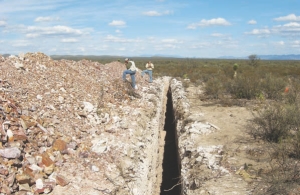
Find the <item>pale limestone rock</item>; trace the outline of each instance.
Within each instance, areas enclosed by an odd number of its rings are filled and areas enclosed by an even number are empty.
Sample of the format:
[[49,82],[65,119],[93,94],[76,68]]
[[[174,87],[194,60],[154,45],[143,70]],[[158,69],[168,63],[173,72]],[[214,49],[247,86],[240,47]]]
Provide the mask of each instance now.
[[36,188],[39,189],[43,189],[44,185],[43,180],[41,179],[37,179],[36,182]]
[[93,143],[91,150],[96,153],[99,154],[106,152],[108,148],[107,144],[107,140],[104,140],[100,138],[95,138],[97,139],[92,140],[92,145]]
[[12,148],[8,148],[0,149],[0,155],[4,158],[19,158],[21,154],[21,152],[19,148],[15,147],[10,147]]
[[86,111],[88,113],[92,112],[94,109],[93,103],[92,105],[90,102],[83,102],[84,106],[84,111]]
[[16,62],[14,65],[16,69],[24,69],[24,67],[23,63]]

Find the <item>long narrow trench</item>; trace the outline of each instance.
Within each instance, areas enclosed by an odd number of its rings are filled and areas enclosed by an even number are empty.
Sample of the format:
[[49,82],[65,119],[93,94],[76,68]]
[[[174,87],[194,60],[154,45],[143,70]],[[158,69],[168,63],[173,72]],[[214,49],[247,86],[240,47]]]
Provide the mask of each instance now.
[[180,174],[181,165],[178,156],[178,145],[176,129],[176,122],[175,120],[173,107],[172,100],[172,95],[169,89],[167,96],[167,103],[166,116],[165,121],[164,130],[166,133],[165,138],[163,159],[163,163],[162,167],[163,169],[162,178],[162,182],[160,192],[161,190],[160,195],[181,195]]

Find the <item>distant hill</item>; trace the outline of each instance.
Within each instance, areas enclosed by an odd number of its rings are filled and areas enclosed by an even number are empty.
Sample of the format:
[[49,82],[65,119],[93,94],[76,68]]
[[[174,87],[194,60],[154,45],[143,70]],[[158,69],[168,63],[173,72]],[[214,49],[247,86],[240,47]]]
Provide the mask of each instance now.
[[259,58],[263,60],[300,60],[300,54],[291,54],[287,55],[258,55]]
[[[257,55],[258,58],[262,60],[300,60],[300,54],[291,54],[287,55]],[[227,56],[220,56],[222,57],[218,57],[218,59],[248,59],[248,56],[244,57]]]
[[3,57],[7,57],[11,55],[9,54],[2,54]]
[[220,59],[248,59],[248,57],[242,57],[228,56],[221,56],[217,58]]

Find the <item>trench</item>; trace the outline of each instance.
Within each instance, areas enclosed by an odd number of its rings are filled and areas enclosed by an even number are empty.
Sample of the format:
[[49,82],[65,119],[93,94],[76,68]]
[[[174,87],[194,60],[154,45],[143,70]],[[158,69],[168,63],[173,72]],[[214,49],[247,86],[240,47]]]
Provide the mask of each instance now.
[[165,136],[164,141],[162,169],[163,169],[162,174],[162,181],[160,189],[160,195],[180,195],[181,193],[180,175],[181,165],[179,158],[178,147],[178,143],[176,127],[176,122],[174,114],[173,104],[171,91],[169,88],[167,95],[167,101],[165,117],[164,132]]

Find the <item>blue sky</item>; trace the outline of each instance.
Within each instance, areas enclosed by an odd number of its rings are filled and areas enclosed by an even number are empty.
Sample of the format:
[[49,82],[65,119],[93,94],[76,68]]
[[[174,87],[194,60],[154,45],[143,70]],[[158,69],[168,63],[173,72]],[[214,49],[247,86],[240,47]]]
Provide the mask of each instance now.
[[42,52],[48,55],[59,54],[82,55],[118,55],[131,57],[145,55],[160,55],[189,57],[212,58],[223,56],[246,57],[252,54],[263,55],[275,54],[279,55],[288,54],[300,54],[300,0],[96,0],[0,0],[0,54],[8,53],[13,54],[32,52]]

